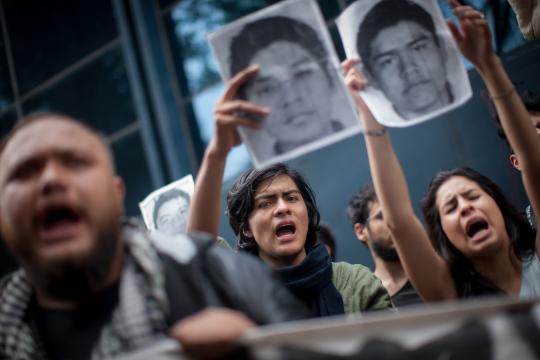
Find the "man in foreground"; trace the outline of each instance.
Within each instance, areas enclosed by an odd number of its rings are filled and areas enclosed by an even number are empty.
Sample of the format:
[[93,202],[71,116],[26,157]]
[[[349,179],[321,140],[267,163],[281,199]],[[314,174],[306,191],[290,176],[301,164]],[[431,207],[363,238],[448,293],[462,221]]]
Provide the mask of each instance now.
[[[99,135],[66,115],[46,113],[31,116],[21,122],[3,141],[0,148],[0,234],[21,264],[21,269],[1,281],[0,288],[0,358],[19,359],[75,359],[108,358],[137,350],[167,336],[173,326],[172,335],[180,341],[186,353],[200,357],[222,356],[233,350],[235,340],[253,326],[303,317],[303,311],[285,289],[271,278],[267,269],[249,259],[209,245],[210,240],[192,241],[189,237],[163,238],[158,234],[152,238],[134,225],[122,223],[124,190],[123,182],[114,172],[111,153]],[[207,323],[228,325],[209,329]],[[208,305],[216,308],[202,312]]]

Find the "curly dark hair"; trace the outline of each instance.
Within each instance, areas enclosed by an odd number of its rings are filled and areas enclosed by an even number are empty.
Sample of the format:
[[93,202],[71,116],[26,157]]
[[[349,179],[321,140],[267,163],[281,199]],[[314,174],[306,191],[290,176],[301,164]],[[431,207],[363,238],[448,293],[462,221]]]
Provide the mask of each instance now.
[[374,188],[372,184],[368,184],[363,187],[356,193],[353,196],[349,202],[347,209],[347,216],[353,227],[355,223],[364,224],[369,217],[369,204],[377,200],[377,196],[375,192]]
[[438,254],[448,263],[456,288],[459,297],[504,293],[499,287],[492,283],[475,270],[471,261],[452,244],[443,230],[439,211],[436,205],[436,199],[439,188],[449,179],[456,176],[461,176],[473,181],[495,201],[501,212],[505,223],[505,227],[511,241],[511,249],[521,262],[530,260],[535,252],[535,238],[536,234],[526,219],[519,212],[504,196],[498,186],[485,176],[468,167],[462,167],[451,170],[439,172],[432,180],[427,193],[422,202],[422,208],[429,236],[434,247]]
[[275,178],[279,176],[285,175],[291,178],[298,188],[307,207],[309,224],[305,246],[307,251],[317,242],[317,232],[319,227],[320,215],[316,205],[316,200],[313,191],[299,172],[282,163],[277,163],[261,169],[253,169],[249,170],[240,176],[232,185],[227,195],[227,212],[230,224],[237,238],[237,250],[244,251],[258,256],[258,246],[254,238],[246,236],[244,233],[249,227],[248,220],[250,215],[254,208],[256,191],[259,185],[267,180]]

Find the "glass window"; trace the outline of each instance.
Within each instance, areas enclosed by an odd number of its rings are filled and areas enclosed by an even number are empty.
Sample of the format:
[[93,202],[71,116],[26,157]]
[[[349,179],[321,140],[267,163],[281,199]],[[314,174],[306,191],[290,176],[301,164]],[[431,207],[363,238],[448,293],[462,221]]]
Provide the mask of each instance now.
[[0,110],[6,108],[13,100],[13,96],[11,82],[8,65],[6,54],[6,51],[3,34],[3,31],[0,29],[0,85]]
[[19,92],[23,94],[81,58],[116,38],[117,32],[110,0],[81,0],[77,1],[67,0],[44,1],[40,0],[4,0],[3,4],[19,86]]
[[340,13],[341,11],[338,1],[318,0],[318,4],[325,19],[326,21],[335,19]]
[[117,171],[124,181],[126,188],[126,193],[125,208],[127,216],[138,216],[140,212],[137,204],[142,200],[153,190],[151,180],[149,176],[149,169],[147,164],[140,133],[136,131],[117,141],[112,144],[114,159]]
[[16,123],[17,119],[16,113],[12,110],[10,110],[0,115],[0,139],[4,137],[13,127]]
[[68,114],[87,122],[93,127],[107,134],[112,133],[126,126],[135,120],[135,116],[128,81],[120,48],[117,47],[56,84],[33,97],[23,103],[23,109],[25,113],[41,110],[60,111]]

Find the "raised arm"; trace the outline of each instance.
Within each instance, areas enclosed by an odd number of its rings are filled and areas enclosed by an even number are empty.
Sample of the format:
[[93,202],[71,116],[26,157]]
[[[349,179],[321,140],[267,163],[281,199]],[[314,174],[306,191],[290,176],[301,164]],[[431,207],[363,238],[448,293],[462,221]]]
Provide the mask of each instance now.
[[252,66],[240,72],[231,79],[222,97],[214,109],[215,123],[214,134],[205,152],[201,166],[196,180],[194,193],[191,201],[188,224],[187,228],[188,232],[195,231],[204,231],[216,236],[218,232],[220,216],[222,184],[226,158],[231,149],[241,142],[236,126],[244,126],[257,129],[261,127],[260,123],[245,118],[240,114],[249,113],[265,116],[269,114],[269,110],[246,101],[236,99],[237,91],[242,85],[256,74],[258,70],[258,66]]
[[[499,57],[494,53],[492,45],[492,36],[487,22],[481,13],[468,6],[461,6],[457,0],[451,0],[450,3],[460,21],[460,27],[449,21],[448,25],[463,55],[476,67],[486,86],[494,103],[506,136],[519,160],[523,182],[538,223],[540,212],[540,142],[525,106],[516,92],[512,83],[505,70]],[[537,232],[536,243],[536,252],[540,255],[540,232]]]
[[390,230],[396,245],[397,250],[406,272],[415,288],[426,302],[456,298],[456,290],[447,264],[435,251],[423,226],[415,214],[410,199],[407,183],[386,129],[377,122],[357,92],[366,86],[366,81],[362,74],[352,67],[361,60],[348,59],[342,65],[342,69],[345,75],[347,84],[354,99],[365,130],[365,139],[372,178],[378,199],[381,206],[384,220]]

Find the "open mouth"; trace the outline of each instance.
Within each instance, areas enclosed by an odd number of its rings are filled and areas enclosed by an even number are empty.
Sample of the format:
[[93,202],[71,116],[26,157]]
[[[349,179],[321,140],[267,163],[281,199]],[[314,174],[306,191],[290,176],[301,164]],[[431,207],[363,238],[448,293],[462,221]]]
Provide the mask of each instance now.
[[417,88],[425,85],[429,83],[429,81],[425,80],[423,81],[419,81],[412,83],[407,84],[407,85],[404,92],[406,94],[408,94],[413,91]]
[[484,230],[488,229],[488,225],[486,221],[482,219],[478,219],[473,221],[467,225],[466,232],[468,237],[473,238],[479,233]]
[[313,113],[309,111],[304,111],[299,113],[298,113],[291,116],[287,116],[285,124],[288,125],[290,125],[299,122],[303,122],[305,118],[306,119],[309,119],[312,115]]
[[69,206],[56,206],[52,207],[48,207],[42,211],[38,225],[39,223],[39,230],[41,237],[45,240],[57,240],[72,235],[81,221],[81,217],[79,213]]
[[279,240],[292,240],[294,237],[296,230],[296,226],[292,223],[288,223],[280,225],[276,228],[276,229],[275,233]]

